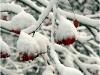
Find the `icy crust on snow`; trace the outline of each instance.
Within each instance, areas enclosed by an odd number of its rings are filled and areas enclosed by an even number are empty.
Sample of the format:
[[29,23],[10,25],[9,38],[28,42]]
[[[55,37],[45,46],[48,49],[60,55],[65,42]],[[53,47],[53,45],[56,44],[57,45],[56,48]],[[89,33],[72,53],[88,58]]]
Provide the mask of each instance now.
[[47,52],[47,47],[49,47],[50,43],[51,42],[47,39],[49,38],[47,38],[41,34],[37,32],[36,31],[33,38],[37,41],[37,42],[40,48],[40,53],[44,53]]
[[37,55],[38,52],[39,54],[40,50],[39,45],[38,45],[36,40],[29,35],[23,32],[21,32],[20,36],[17,42],[17,47],[19,51],[19,52],[26,53],[30,55],[30,54]]
[[53,66],[51,65],[47,65],[45,71],[41,74],[44,75],[56,75],[52,73],[55,71],[55,70]]
[[59,24],[58,29],[56,32],[56,40],[61,40],[69,38],[73,38],[73,37],[77,38],[77,31],[73,24],[68,20],[62,16],[60,16],[60,20]]
[[1,5],[0,3],[0,7],[3,9],[0,9],[0,11],[14,11],[12,12],[18,13],[24,10],[22,8],[21,6],[9,3],[2,3]]
[[1,37],[0,35],[0,53],[3,52],[3,53],[7,53],[9,56],[11,53],[9,46],[5,43]]
[[32,25],[36,22],[35,18],[31,15],[23,11],[13,17],[10,24],[11,24],[12,29],[17,30],[15,29],[20,30],[26,28]]

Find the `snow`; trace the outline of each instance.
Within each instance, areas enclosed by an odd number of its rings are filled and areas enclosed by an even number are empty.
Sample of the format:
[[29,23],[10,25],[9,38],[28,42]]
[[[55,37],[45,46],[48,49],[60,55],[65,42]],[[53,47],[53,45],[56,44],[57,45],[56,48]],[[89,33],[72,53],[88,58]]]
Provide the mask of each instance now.
[[37,42],[40,48],[40,53],[44,53],[47,52],[47,47],[49,47],[50,43],[51,42],[47,39],[49,38],[47,38],[43,35],[38,32],[35,32],[34,36],[33,37],[36,41],[37,39]]
[[11,28],[10,21],[0,20],[0,27],[2,27],[10,30]]
[[58,67],[57,68],[61,74],[62,75],[83,75],[80,71],[74,68],[68,67],[63,66],[65,65],[60,64],[56,66]]
[[94,64],[91,66],[88,65],[89,70],[93,73],[97,73],[96,72],[97,69],[100,73],[100,66],[95,64]]
[[86,17],[92,18],[99,17],[100,17],[100,13],[95,13],[97,14],[86,15]]
[[83,75],[80,71],[74,68],[68,67],[66,67],[62,64],[60,62],[56,53],[52,48],[50,51],[51,55],[50,53],[51,56],[54,60],[56,66],[61,75]]
[[53,5],[57,3],[57,0],[51,0],[48,6],[46,7],[48,8],[43,9],[45,10],[41,12],[43,13],[41,13],[38,20],[35,24],[35,26],[32,25],[32,26],[24,30],[23,31],[27,33],[30,33],[34,31],[34,29],[35,31],[38,26],[39,28],[39,26],[45,18],[46,17],[47,17],[53,6]]
[[11,24],[10,22],[12,29],[17,30],[21,30],[35,24],[36,21],[35,18],[31,15],[23,11],[13,17],[11,20]]
[[43,9],[39,7],[33,2],[30,0],[20,0],[23,2],[29,5],[30,6],[32,7],[30,8],[34,8],[38,11],[41,12],[45,9]]
[[20,36],[17,42],[17,47],[19,50],[19,52],[29,53],[27,54],[31,55],[29,54],[37,55],[38,52],[39,54],[40,50],[39,45],[38,45],[36,40],[29,35],[23,32],[21,32]]
[[55,71],[53,66],[51,65],[47,65],[45,71],[41,74],[44,75],[56,75],[52,73],[54,72],[52,71]]
[[100,44],[99,44],[95,41],[94,40],[90,40],[89,43],[100,48]]
[[56,40],[61,40],[69,38],[74,38],[74,36],[77,40],[77,31],[73,24],[68,20],[64,18],[64,17],[60,15],[59,20],[60,18],[59,27],[58,25],[58,30],[56,32]]
[[[99,25],[99,20],[97,20],[91,19],[81,15],[75,14],[76,17],[79,22],[84,24],[89,25],[96,27],[98,27],[100,24]],[[73,13],[64,11],[58,8],[58,11],[61,15],[62,13],[65,14],[68,18],[73,19],[74,19],[74,14]]]
[[13,73],[12,70],[5,69],[5,68],[0,66],[0,72],[1,72],[5,75],[16,75],[14,71]]
[[46,0],[42,0],[44,1],[40,0],[36,0],[38,1],[44,5],[46,6],[50,3]]
[[89,40],[93,38],[93,36],[91,35],[87,35],[87,33],[83,32],[78,32],[78,39],[81,43],[85,43]]
[[84,45],[88,50],[90,52],[96,57],[99,58],[99,57],[89,45]]
[[[0,11],[12,11],[16,13],[18,13],[22,11],[23,11],[22,7],[18,5],[7,3],[2,3],[1,5],[0,3],[0,7],[3,9],[0,9]],[[15,8],[16,8],[16,9],[15,10]]]
[[7,16],[7,21],[8,19],[8,13],[6,12],[0,12],[0,19],[3,19],[4,16]]
[[11,53],[9,46],[5,43],[1,37],[0,35],[0,53],[3,52],[3,53],[7,53],[9,56]]
[[[85,16],[77,14],[75,14],[76,17],[79,22],[84,24],[94,26],[95,28],[95,25],[98,29],[99,25],[100,27],[99,20],[92,19],[88,18]],[[58,11],[60,14],[64,14],[66,18],[67,17],[70,19],[74,19],[74,14],[70,12],[69,12],[63,10],[58,7]],[[44,5],[47,6],[49,3],[50,2],[46,0],[46,3],[45,3],[41,0],[36,0],[38,1]],[[99,1],[100,1],[100,0],[99,0]]]
[[100,33],[99,31],[96,35],[96,39],[99,43],[100,41]]
[[100,65],[100,61],[99,58],[93,57],[90,58],[85,61],[85,63],[92,64],[96,64]]
[[67,53],[65,56],[65,58],[64,63],[66,67],[74,67],[73,60],[73,59],[71,55]]

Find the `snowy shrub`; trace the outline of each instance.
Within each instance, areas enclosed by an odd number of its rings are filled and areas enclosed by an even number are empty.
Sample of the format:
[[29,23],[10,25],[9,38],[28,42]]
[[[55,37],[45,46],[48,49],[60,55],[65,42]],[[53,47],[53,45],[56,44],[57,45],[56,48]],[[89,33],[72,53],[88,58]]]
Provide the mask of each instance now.
[[100,37],[99,39],[100,33],[100,26],[99,22],[100,18],[99,11],[99,5],[100,1],[98,0],[0,0],[0,8],[1,6],[0,13],[0,43],[0,71],[0,75],[99,75],[100,73],[100,58],[99,54],[100,50]]

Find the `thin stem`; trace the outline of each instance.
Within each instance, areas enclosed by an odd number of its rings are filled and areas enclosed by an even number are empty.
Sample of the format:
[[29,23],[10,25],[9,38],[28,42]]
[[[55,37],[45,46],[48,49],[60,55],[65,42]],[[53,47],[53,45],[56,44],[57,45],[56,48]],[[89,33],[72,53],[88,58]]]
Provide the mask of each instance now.
[[7,58],[8,60],[9,61],[14,65],[17,70],[19,69],[13,61],[9,58]]

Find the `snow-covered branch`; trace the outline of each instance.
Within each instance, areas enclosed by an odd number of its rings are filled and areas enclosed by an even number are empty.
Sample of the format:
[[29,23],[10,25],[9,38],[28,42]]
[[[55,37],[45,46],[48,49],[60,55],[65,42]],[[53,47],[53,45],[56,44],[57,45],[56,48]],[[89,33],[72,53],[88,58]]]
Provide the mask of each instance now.
[[0,3],[0,7],[3,9],[0,9],[0,12],[5,11],[9,11],[10,12],[11,11],[15,13],[18,13],[24,10],[23,9],[21,6],[15,4],[7,3],[2,3],[1,5]]

